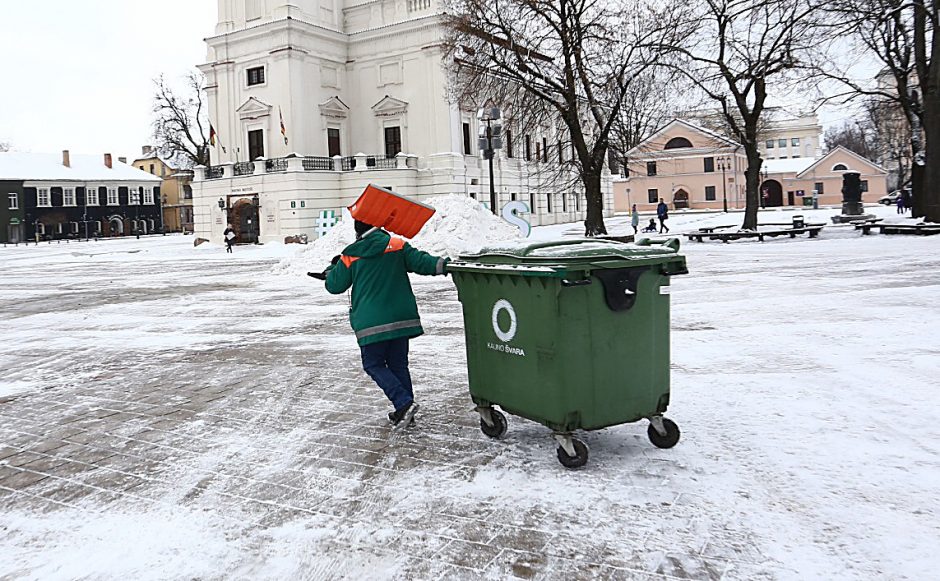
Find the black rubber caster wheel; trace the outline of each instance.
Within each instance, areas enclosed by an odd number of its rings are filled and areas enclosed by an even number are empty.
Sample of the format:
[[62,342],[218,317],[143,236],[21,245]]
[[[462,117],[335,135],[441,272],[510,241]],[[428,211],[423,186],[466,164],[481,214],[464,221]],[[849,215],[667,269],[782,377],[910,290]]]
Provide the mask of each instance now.
[[587,464],[589,454],[589,450],[586,444],[582,441],[572,437],[572,443],[575,449],[576,455],[572,457],[565,450],[562,446],[558,446],[557,451],[557,456],[560,463],[567,468],[572,469],[580,468]]
[[662,422],[666,431],[666,435],[660,435],[651,424],[648,427],[648,437],[652,444],[659,448],[666,449],[674,447],[678,442],[680,438],[680,431],[677,425],[671,420],[663,418]]
[[504,414],[498,410],[490,408],[490,415],[493,422],[492,426],[488,425],[481,417],[480,422],[480,427],[482,432],[489,437],[497,439],[503,437],[506,433],[508,429],[508,423]]

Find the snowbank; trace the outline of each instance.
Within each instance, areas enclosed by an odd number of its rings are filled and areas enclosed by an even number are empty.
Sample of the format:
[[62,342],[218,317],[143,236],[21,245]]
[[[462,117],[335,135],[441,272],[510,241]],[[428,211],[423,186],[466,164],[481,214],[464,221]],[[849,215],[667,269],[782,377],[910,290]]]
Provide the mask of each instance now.
[[[462,195],[446,195],[431,198],[425,202],[435,208],[436,212],[418,234],[409,242],[415,247],[435,255],[455,258],[461,254],[477,252],[483,247],[497,242],[520,238],[521,234],[518,229],[490,212],[476,200]],[[319,271],[329,264],[330,260],[356,239],[352,221],[347,219],[340,222],[325,236],[321,237],[294,256],[283,260],[275,267],[274,272],[280,274],[304,274],[309,271]]]

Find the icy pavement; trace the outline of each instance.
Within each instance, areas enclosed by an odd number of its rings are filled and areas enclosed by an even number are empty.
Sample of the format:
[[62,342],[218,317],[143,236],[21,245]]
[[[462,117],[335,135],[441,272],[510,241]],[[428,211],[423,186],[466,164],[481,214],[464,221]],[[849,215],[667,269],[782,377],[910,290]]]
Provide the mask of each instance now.
[[[577,473],[560,467],[547,428],[512,417],[505,440],[491,441],[480,432],[467,395],[462,322],[455,291],[448,279],[423,279],[415,286],[428,334],[413,342],[412,366],[422,410],[419,429],[389,434],[382,394],[360,370],[357,350],[346,320],[346,298],[328,296],[314,280],[270,274],[277,261],[295,250],[279,246],[192,249],[191,238],[173,237],[0,249],[0,313],[6,329],[0,360],[0,579],[99,579],[590,579],[920,579],[934,577],[940,562],[940,372],[940,238],[860,236],[849,228],[826,228],[818,239],[683,245],[692,274],[673,280],[673,396],[669,414],[684,432],[677,448],[659,451],[647,441],[645,422],[586,433],[592,461]],[[687,215],[671,219],[672,232],[729,219],[719,214]],[[579,229],[575,225],[538,231],[542,237]],[[617,217],[613,229],[624,231],[625,218]]]

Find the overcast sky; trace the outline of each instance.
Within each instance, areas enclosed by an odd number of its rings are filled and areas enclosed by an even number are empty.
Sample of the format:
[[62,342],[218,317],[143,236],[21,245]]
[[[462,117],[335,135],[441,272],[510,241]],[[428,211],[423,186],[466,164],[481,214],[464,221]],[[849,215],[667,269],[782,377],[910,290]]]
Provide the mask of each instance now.
[[133,0],[0,0],[0,53],[3,65],[3,85],[0,91],[0,142],[8,142],[18,151],[55,152],[67,149],[76,153],[111,153],[132,158],[139,156],[141,145],[150,142],[153,79],[162,73],[176,80],[205,60],[206,50],[202,39],[214,33],[217,7],[216,0],[164,0],[144,3]]

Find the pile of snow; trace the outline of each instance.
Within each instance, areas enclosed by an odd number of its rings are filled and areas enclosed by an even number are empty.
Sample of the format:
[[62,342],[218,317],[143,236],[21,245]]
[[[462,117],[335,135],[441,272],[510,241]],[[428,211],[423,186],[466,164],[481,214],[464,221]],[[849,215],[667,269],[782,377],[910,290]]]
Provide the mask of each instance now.
[[[409,241],[412,246],[435,255],[455,258],[462,254],[475,253],[485,246],[521,237],[519,230],[501,218],[494,215],[479,202],[467,196],[455,195],[446,195],[431,198],[423,202],[435,208],[436,212],[413,239]],[[334,256],[341,254],[344,248],[356,240],[352,220],[346,219],[341,221],[326,235],[318,239],[293,257],[282,260],[275,268],[275,273],[290,274],[303,274],[309,271],[319,271],[326,267]]]

